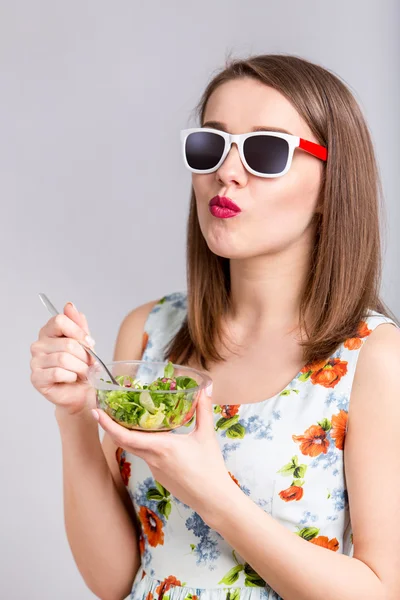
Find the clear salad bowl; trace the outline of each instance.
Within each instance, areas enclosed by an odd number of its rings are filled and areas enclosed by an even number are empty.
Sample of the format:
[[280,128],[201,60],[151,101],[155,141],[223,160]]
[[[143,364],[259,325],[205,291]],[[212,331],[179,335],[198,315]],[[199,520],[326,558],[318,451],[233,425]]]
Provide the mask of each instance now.
[[132,360],[109,362],[106,366],[120,385],[112,384],[103,368],[97,362],[89,368],[88,377],[89,382],[96,391],[96,401],[97,407],[102,409],[117,423],[129,429],[154,432],[159,431],[169,431],[184,426],[189,426],[193,418],[201,392],[212,383],[211,378],[203,372],[187,367],[164,362]]

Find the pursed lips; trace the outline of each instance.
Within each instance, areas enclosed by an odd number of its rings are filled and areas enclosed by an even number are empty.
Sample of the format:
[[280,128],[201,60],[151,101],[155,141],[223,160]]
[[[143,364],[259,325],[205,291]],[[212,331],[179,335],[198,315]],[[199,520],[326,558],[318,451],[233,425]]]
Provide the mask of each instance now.
[[221,196],[217,195],[210,200],[209,205],[210,207],[215,205],[218,206],[232,210],[236,212],[241,212],[241,210],[230,198],[223,196]]

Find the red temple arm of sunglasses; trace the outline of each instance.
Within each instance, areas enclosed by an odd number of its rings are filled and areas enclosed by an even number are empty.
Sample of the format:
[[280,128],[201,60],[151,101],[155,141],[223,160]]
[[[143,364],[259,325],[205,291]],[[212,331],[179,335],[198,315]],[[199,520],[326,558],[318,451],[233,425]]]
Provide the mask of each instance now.
[[299,147],[312,155],[325,161],[327,160],[327,148],[313,142],[300,138],[300,142]]

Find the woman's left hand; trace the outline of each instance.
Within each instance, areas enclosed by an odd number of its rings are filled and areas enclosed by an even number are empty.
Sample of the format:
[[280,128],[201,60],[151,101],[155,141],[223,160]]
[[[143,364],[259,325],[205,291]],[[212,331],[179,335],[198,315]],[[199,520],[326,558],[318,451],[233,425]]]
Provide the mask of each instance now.
[[196,425],[194,430],[187,435],[175,434],[168,432],[145,432],[129,430],[113,421],[102,409],[96,409],[93,414],[97,413],[99,417],[98,422],[112,439],[116,445],[146,461],[155,479],[174,496],[204,517],[211,513],[214,505],[219,504],[229,491],[233,481],[226,468],[214,428],[214,421],[211,400],[202,390],[196,409]]

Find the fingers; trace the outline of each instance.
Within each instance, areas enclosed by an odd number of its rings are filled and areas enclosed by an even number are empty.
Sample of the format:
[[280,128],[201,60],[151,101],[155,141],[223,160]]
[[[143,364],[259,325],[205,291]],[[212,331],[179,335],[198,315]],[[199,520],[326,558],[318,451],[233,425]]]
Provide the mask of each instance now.
[[108,433],[116,445],[126,449],[147,460],[148,464],[152,464],[156,465],[158,459],[166,454],[170,446],[171,439],[168,432],[145,432],[130,430],[120,425],[110,418],[103,409],[95,409],[98,416],[98,422],[102,429]]
[[68,301],[64,308],[64,314],[77,324],[82,329],[88,334],[90,335],[90,333],[88,325],[87,320],[84,314],[78,311],[74,304]]
[[31,345],[31,381],[35,387],[41,388],[58,383],[72,383],[78,380],[87,381],[88,369],[97,361],[81,346],[81,342],[87,346],[93,346],[93,340],[88,339],[89,330],[86,317],[75,308],[70,302],[64,308],[64,314],[60,314],[51,318],[40,331],[38,339]]
[[[86,380],[89,367],[87,363],[67,352],[52,352],[50,353],[41,353],[34,356],[31,361],[31,366],[32,370],[36,369],[45,370],[60,369],[60,371],[68,371],[78,376],[82,379]],[[67,381],[72,381],[77,379],[71,379],[69,374]],[[58,373],[58,377],[66,375]],[[60,382],[60,379],[55,379],[54,381]]]
[[43,369],[35,368],[32,372],[31,377],[31,381],[34,386],[38,389],[50,386],[56,383],[69,383],[76,382],[78,378],[77,373],[57,367]]
[[85,340],[87,333],[73,321],[70,318],[63,314],[58,314],[58,315],[50,318],[49,320],[39,332],[39,339],[46,337],[59,337],[63,336],[79,340],[87,344]]
[[80,344],[76,339],[62,337],[58,338],[51,338],[45,337],[38,340],[31,345],[31,350],[32,356],[36,356],[38,354],[46,354],[63,352],[67,352],[73,356],[88,364],[91,364],[90,359],[91,357]]

